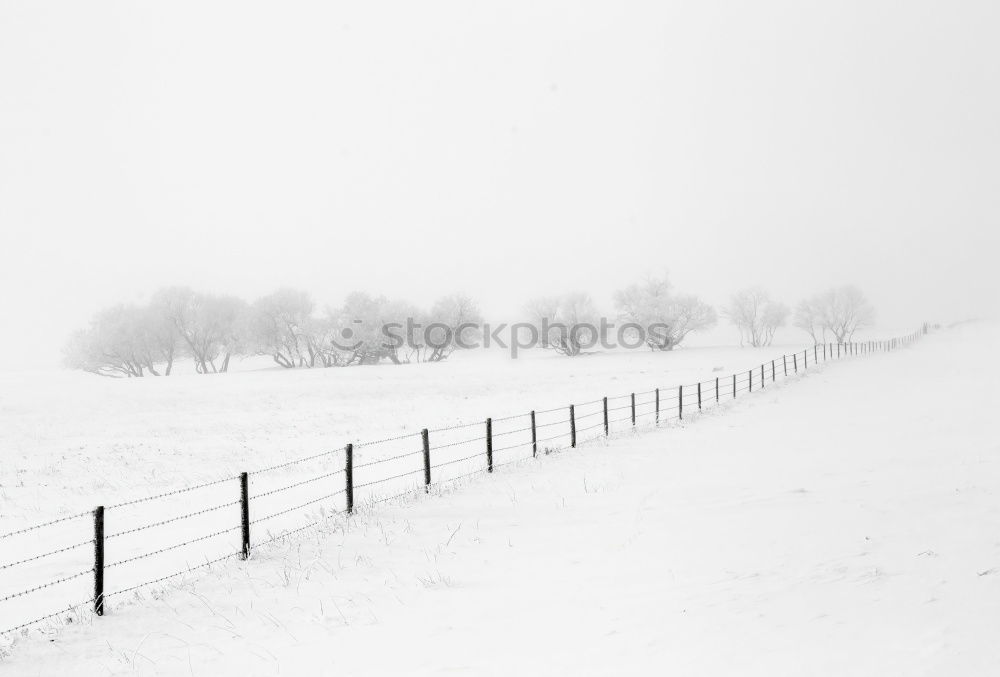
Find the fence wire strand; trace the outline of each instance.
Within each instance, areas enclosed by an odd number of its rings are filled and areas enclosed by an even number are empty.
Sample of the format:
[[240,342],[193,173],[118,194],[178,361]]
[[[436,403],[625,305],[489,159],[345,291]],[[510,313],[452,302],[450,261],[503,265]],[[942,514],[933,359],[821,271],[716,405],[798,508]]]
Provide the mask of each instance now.
[[45,522],[26,527],[0,535],[0,540],[2,540],[33,531],[48,527],[56,524],[84,517],[92,516],[91,510],[86,512],[78,513],[58,518]]
[[21,597],[37,591],[63,583],[83,576],[94,572],[93,566],[92,568],[67,576],[14,593],[5,596],[0,598],[0,603]]
[[240,500],[225,503],[160,521],[146,524],[142,526],[132,528],[106,535],[106,539],[115,538],[157,527],[183,520],[218,510],[224,508],[237,505],[241,502]]
[[90,599],[68,607],[59,611],[45,615],[4,630],[0,630],[0,634],[10,634],[50,619],[75,611],[92,603],[94,599]]
[[27,563],[73,550],[84,546],[93,544],[95,540],[91,539],[86,541],[29,557],[16,561],[0,565],[0,570],[3,570]]

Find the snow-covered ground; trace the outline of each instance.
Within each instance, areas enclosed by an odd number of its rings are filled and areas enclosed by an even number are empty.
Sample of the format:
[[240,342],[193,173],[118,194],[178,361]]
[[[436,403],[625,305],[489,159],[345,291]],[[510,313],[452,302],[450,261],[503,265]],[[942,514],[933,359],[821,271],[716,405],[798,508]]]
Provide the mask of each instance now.
[[[315,520],[316,511],[341,510],[344,505],[344,444],[401,437],[381,444],[358,447],[355,453],[356,502],[403,492],[422,483],[420,427],[430,427],[435,482],[465,475],[485,467],[483,418],[493,415],[497,464],[530,455],[529,409],[558,409],[537,415],[542,448],[568,443],[567,403],[591,402],[577,408],[581,438],[600,433],[600,396],[626,396],[612,401],[611,407],[628,406],[627,393],[638,390],[639,423],[652,423],[652,387],[665,387],[663,407],[669,407],[677,385],[741,370],[798,347],[784,346],[763,349],[699,348],[656,354],[645,351],[610,352],[571,359],[538,350],[512,361],[503,352],[475,351],[457,354],[445,363],[318,370],[283,370],[252,362],[226,375],[114,380],[78,373],[17,373],[0,376],[0,535],[67,514],[81,517],[0,542],[0,598],[43,584],[75,577],[26,596],[0,602],[0,631],[55,612],[92,597],[89,510],[96,504],[110,506],[214,480],[225,480],[199,490],[107,510],[107,590],[117,604],[127,596],[115,593],[234,552],[239,546],[238,473],[280,465],[276,470],[250,475],[254,543]],[[65,552],[9,567],[9,563],[75,545]],[[455,423],[473,423],[454,430],[436,430]],[[309,462],[283,466],[291,460],[316,456]],[[629,413],[618,408],[612,419]],[[149,525],[153,528],[116,536]]]
[[0,372],[0,531],[38,521],[39,511],[51,517],[87,509],[100,501],[111,503],[304,457],[346,444],[518,413],[686,383],[747,368],[806,346],[794,344],[759,349],[724,347],[682,349],[664,354],[641,350],[601,353],[570,359],[545,351],[530,351],[513,361],[502,351],[469,350],[439,364],[384,365],[343,369],[282,370],[266,360],[250,365],[269,367],[211,376],[185,374],[168,378],[106,379],[79,372]]
[[[230,561],[138,594],[141,604],[118,598],[108,616],[16,643],[4,668],[14,674],[337,674],[646,674],[657,671],[685,674],[990,674],[1000,655],[990,639],[991,621],[1000,610],[1000,542],[993,533],[1000,509],[999,445],[986,424],[996,409],[996,366],[990,354],[1000,334],[995,327],[969,325],[928,337],[910,349],[832,364],[659,431],[628,432],[566,452],[525,461],[421,496],[375,506],[348,520],[336,516],[318,528],[257,549],[249,562]],[[509,378],[512,401],[553,398],[537,407],[596,396],[702,379],[717,365],[729,372],[765,358],[735,350],[732,357],[710,355],[688,373],[573,365],[578,383],[542,385],[558,375],[535,367]],[[408,425],[434,425],[419,416],[457,385],[435,380],[434,390],[412,409],[380,407]],[[175,454],[190,454],[181,443],[201,444],[193,419],[207,431],[223,416],[199,419],[193,406],[179,416]],[[453,396],[447,413],[457,419],[495,412],[502,399],[488,389],[466,408]],[[140,460],[165,470],[170,463],[151,453],[114,474],[116,488],[145,477]],[[322,438],[320,394],[302,399],[311,426],[302,443]],[[282,435],[296,428],[292,387],[267,394],[288,416]],[[254,442],[272,420],[257,421],[263,410],[248,406],[240,416]],[[85,436],[101,425],[97,396],[81,404]],[[136,396],[134,410],[117,401],[106,409],[156,421]],[[38,449],[54,449],[61,431],[37,429]],[[229,469],[242,452],[238,450],[218,459],[217,469]],[[144,427],[135,422],[111,429],[138,436]],[[79,492],[94,475],[77,466]],[[93,471],[109,470],[89,451]],[[54,484],[71,485],[70,474],[59,473]],[[219,401],[219,392],[203,395],[205,405]],[[366,416],[351,416],[352,433]],[[240,390],[217,379],[211,387]],[[153,436],[170,435],[167,422]],[[285,378],[270,372],[252,378]]]

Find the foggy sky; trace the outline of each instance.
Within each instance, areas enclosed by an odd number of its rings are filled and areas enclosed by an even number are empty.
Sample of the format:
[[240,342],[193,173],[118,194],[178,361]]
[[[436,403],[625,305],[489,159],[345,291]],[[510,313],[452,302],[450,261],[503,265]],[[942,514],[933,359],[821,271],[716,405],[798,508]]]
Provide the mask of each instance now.
[[52,362],[67,333],[105,304],[144,300],[155,288],[176,283],[251,298],[283,285],[305,288],[322,304],[336,304],[351,290],[362,289],[426,304],[439,295],[462,289],[478,299],[487,317],[513,318],[530,297],[583,288],[610,311],[611,292],[645,274],[668,270],[677,288],[719,305],[737,288],[760,283],[787,303],[837,283],[856,282],[874,301],[882,327],[908,328],[925,319],[946,321],[998,313],[994,264],[1000,243],[996,221],[1000,172],[1000,3],[992,2],[393,2],[50,2],[6,0],[0,5],[0,296],[5,327],[0,338],[0,364],[9,365],[17,352],[36,351]]

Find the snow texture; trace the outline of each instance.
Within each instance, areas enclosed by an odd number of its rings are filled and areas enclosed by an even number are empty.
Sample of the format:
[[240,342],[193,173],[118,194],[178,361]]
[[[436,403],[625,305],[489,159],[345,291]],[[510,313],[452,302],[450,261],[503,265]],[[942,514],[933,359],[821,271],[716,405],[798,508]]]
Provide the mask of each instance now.
[[[356,517],[332,516],[316,528],[256,549],[248,562],[230,560],[117,601],[103,619],[81,614],[80,622],[43,637],[36,633],[14,644],[3,670],[17,675],[297,675],[470,674],[607,675],[611,674],[912,675],[991,674],[1000,658],[990,622],[999,613],[1000,545],[994,533],[1000,509],[999,445],[986,422],[996,410],[996,327],[969,325],[927,337],[909,349],[819,366],[791,380],[655,430],[620,430],[608,441],[595,439],[574,450],[529,459],[419,495],[364,508]],[[116,429],[141,451],[110,481],[117,490],[170,465],[170,454],[198,455],[227,471],[240,455],[239,445],[221,452],[236,422],[194,406],[155,416],[143,407],[145,392],[133,400],[138,421]],[[292,443],[307,447],[323,436],[320,384],[344,385],[316,371],[273,387],[270,401],[290,419],[269,439],[267,425],[250,406],[243,413],[249,448],[273,446],[262,463],[293,453],[279,447],[289,430],[304,429]],[[488,402],[490,409],[529,394],[557,400],[570,392],[542,385],[564,362],[525,362],[507,384],[449,409],[458,418]],[[608,367],[593,359],[571,391],[602,390],[618,373],[622,390],[647,388],[663,375]],[[430,381],[424,404],[383,403],[374,420],[420,421],[454,384]],[[81,457],[66,462],[101,465],[95,442],[103,403],[93,396],[81,408]],[[705,379],[713,366],[760,363],[764,352],[705,353],[690,371]],[[26,476],[59,462],[53,450],[61,431],[37,429],[38,459],[21,459]],[[31,496],[5,488],[7,499],[29,517]],[[101,475],[74,468],[80,496],[98,489],[81,485]],[[192,450],[186,447],[216,425],[217,439]],[[366,414],[355,409],[339,429],[354,431]],[[32,422],[24,419],[15,429],[25,450]],[[199,396],[176,379],[178,403]],[[72,484],[67,470],[52,472],[54,485]],[[116,464],[131,457],[122,445],[109,453]],[[241,393],[241,384],[219,380],[210,385]],[[246,378],[278,381],[285,374],[259,373]],[[105,408],[129,419],[123,403]],[[691,359],[680,352],[659,364]],[[370,391],[393,392],[383,380]],[[44,505],[46,487],[31,489]],[[393,379],[407,370],[378,370]],[[301,410],[291,397],[301,387]],[[17,418],[5,402],[4,419]]]

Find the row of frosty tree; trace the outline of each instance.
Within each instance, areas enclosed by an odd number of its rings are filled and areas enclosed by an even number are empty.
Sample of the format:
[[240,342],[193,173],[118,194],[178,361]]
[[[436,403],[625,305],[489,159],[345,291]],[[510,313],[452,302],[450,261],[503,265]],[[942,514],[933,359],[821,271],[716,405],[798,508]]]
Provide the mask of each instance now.
[[[483,320],[475,301],[462,294],[445,295],[427,311],[408,303],[356,292],[349,295],[341,307],[319,313],[309,293],[285,288],[248,303],[238,297],[201,293],[182,286],[158,290],[146,305],[118,305],[98,312],[88,327],[73,334],[64,351],[66,365],[104,376],[131,377],[170,375],[178,358],[190,358],[199,374],[227,372],[234,356],[268,355],[281,367],[330,367],[380,363],[437,362],[446,359],[459,345],[458,337],[469,331],[476,333]],[[642,339],[651,350],[668,351],[680,344],[691,333],[715,326],[717,310],[692,295],[675,293],[666,277],[650,277],[615,293],[616,320],[646,327]],[[581,292],[533,300],[526,307],[530,326],[547,328],[540,344],[567,356],[581,355],[595,343],[594,328],[601,326],[601,315],[588,294]],[[808,332],[815,342],[848,341],[855,331],[870,324],[874,312],[862,293],[855,287],[847,286],[829,290],[799,302],[792,323]],[[741,345],[769,346],[777,329],[786,324],[790,311],[759,288],[750,288],[735,294],[721,312],[739,331]],[[386,327],[391,326],[398,340],[387,340]]]
[[455,345],[441,341],[421,344],[402,351],[375,333],[375,328],[387,323],[416,318],[421,322],[453,327],[464,322],[480,322],[478,310],[470,298],[460,294],[440,298],[427,312],[403,301],[393,301],[359,292],[350,294],[342,307],[318,315],[314,301],[307,292],[284,288],[249,303],[237,297],[198,292],[186,287],[171,287],[155,292],[147,305],[117,305],[98,312],[87,328],[73,333],[64,350],[65,365],[105,376],[132,377],[170,375],[178,358],[192,358],[196,372],[204,374],[228,372],[233,356],[269,355],[281,367],[328,367],[375,363],[384,359],[399,363],[405,361],[439,361],[446,358]]
[[[775,300],[761,287],[750,287],[737,292],[721,310],[721,314],[738,330],[740,345],[769,346],[777,330],[787,324],[790,314],[794,326],[807,332],[815,343],[850,341],[856,331],[871,325],[875,310],[860,290],[851,284],[827,290],[800,301],[793,315],[786,304]],[[677,346],[691,333],[714,327],[718,317],[716,310],[693,295],[674,293],[667,277],[660,278],[650,277],[615,293],[614,300],[618,320],[645,326],[644,341],[651,350],[668,351]],[[529,305],[529,314],[534,318],[553,318],[567,326],[599,326],[600,315],[589,294],[578,292],[559,297],[537,299]],[[582,354],[595,336],[558,330],[548,334],[548,347],[568,356]]]

